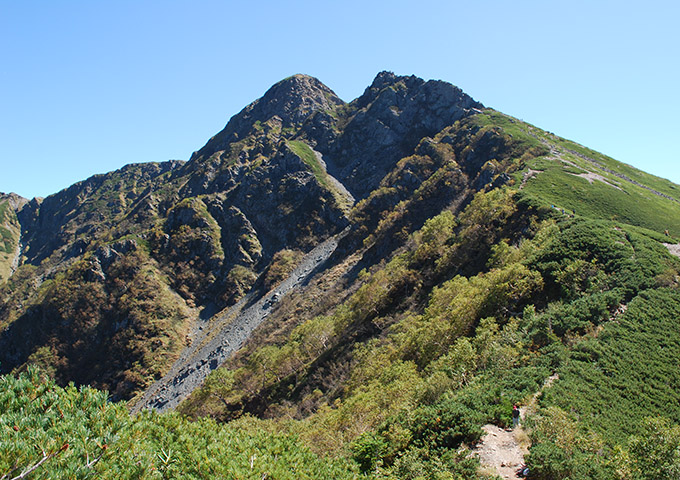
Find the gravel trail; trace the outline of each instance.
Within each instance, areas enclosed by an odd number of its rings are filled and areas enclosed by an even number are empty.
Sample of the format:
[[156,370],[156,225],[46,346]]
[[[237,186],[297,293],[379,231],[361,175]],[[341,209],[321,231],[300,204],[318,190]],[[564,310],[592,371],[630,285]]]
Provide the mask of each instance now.
[[[484,435],[474,451],[474,455],[478,456],[482,468],[504,480],[518,479],[517,471],[524,465],[524,459],[530,445],[529,437],[521,425],[511,430],[490,424],[483,426]],[[533,395],[528,404],[521,408],[520,418],[522,425],[527,415],[531,416],[535,414],[538,397],[545,389],[550,387],[559,377],[556,373],[547,378],[540,390]]]
[[478,452],[481,465],[487,468],[487,471],[491,472],[505,480],[517,478],[516,472],[520,467],[524,465],[524,459],[526,448],[522,447],[516,437],[516,431],[512,430],[506,430],[497,426],[488,424],[483,427],[485,433],[483,437],[482,444]]
[[323,242],[306,255],[289,277],[264,296],[258,298],[251,292],[235,305],[199,325],[192,345],[186,348],[167,374],[148,388],[144,394],[131,409],[133,414],[145,409],[154,409],[161,412],[174,409],[195,389],[202,385],[208,374],[222,364],[228,357],[242,346],[256,327],[266,319],[272,308],[285,294],[297,288],[314,274],[317,267],[330,257],[337,247],[339,240],[348,232],[345,231]]

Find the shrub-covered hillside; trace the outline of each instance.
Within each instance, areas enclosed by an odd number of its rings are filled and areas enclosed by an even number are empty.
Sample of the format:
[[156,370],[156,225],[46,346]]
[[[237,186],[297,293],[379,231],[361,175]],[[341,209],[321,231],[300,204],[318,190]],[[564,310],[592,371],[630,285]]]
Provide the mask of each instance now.
[[319,458],[293,438],[265,431],[246,420],[223,427],[208,419],[192,423],[175,414],[160,415],[152,413],[131,417],[123,404],[110,404],[105,393],[90,388],[60,387],[33,368],[17,377],[5,376],[0,382],[0,478],[60,478],[79,479],[83,478],[140,479],[178,478],[191,479],[220,478],[260,479],[264,478],[297,479],[354,478],[351,466],[346,462]]
[[297,433],[319,452],[353,457],[363,471],[398,478],[418,478],[419,471],[457,472],[469,479],[476,468],[464,450],[479,440],[483,423],[509,425],[512,403],[526,403],[551,373],[560,377],[540,399],[537,412],[531,418],[533,447],[528,462],[537,478],[623,478],[623,470],[637,471],[635,441],[655,441],[641,437],[651,417],[673,426],[679,418],[676,362],[680,361],[680,336],[673,336],[679,320],[678,261],[655,239],[656,234],[618,223],[567,215],[549,207],[538,206],[528,196],[501,188],[477,196],[457,218],[448,211],[434,217],[410,237],[405,248],[382,267],[361,273],[345,302],[290,328],[282,325],[218,371],[180,409],[196,417],[207,415],[226,420],[248,413],[275,419],[283,430]]
[[[43,471],[70,472],[76,477],[96,472],[148,476],[191,477],[242,472],[243,478],[287,478],[295,464],[298,478],[357,476],[384,478],[484,478],[468,449],[480,438],[483,423],[510,424],[510,405],[527,401],[552,372],[560,377],[540,398],[537,410],[528,420],[533,444],[528,462],[536,478],[673,478],[649,475],[649,454],[658,455],[654,471],[675,472],[680,464],[672,453],[680,447],[678,396],[680,339],[676,333],[680,302],[677,286],[679,264],[656,240],[618,223],[565,216],[535,205],[508,189],[479,194],[457,219],[448,211],[435,217],[412,235],[407,247],[382,267],[356,276],[360,286],[331,312],[288,328],[284,325],[234,360],[230,368],[218,369],[181,410],[196,418],[188,423],[175,414],[129,416],[123,406],[105,403],[106,396],[88,389],[60,388],[33,371],[17,379],[5,377],[2,425],[7,471],[30,468],[45,458]],[[459,273],[467,258],[484,258],[477,272]],[[198,416],[211,416],[228,423],[222,425]],[[248,412],[270,420],[255,420]]]

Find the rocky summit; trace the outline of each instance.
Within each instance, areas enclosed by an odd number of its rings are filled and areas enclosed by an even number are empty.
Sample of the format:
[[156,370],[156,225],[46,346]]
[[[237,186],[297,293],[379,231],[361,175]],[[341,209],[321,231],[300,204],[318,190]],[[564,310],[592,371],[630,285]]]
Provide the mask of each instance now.
[[[677,478],[680,441],[680,327],[680,187],[479,103],[450,83],[381,71],[362,95],[347,104],[316,78],[298,74],[282,80],[236,115],[187,161],[135,164],[85,180],[42,200],[0,194],[0,381],[0,438],[12,438],[0,457],[0,478],[22,478],[43,465],[55,477],[124,472],[129,478],[222,478],[289,478],[293,463],[301,478],[486,478],[527,463],[532,478]],[[487,463],[492,444],[483,435],[513,426],[513,403],[523,411],[513,440],[513,464],[501,455]],[[146,408],[183,415],[136,415]],[[109,392],[63,388],[71,382]],[[198,445],[215,437],[229,440]]]

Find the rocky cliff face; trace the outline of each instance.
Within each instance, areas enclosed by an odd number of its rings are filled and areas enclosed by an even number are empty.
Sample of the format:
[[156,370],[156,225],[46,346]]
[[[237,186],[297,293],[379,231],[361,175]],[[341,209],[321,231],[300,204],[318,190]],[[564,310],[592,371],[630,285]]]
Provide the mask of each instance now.
[[155,187],[163,184],[172,170],[177,168],[184,162],[168,161],[170,162],[129,165],[117,171],[104,175],[96,175],[44,199],[33,199],[16,212],[22,227],[23,254],[25,263],[36,265],[48,259],[57,262],[82,254],[89,243],[98,241],[104,237],[125,235],[124,228],[134,231],[140,231],[150,227],[149,222],[144,222],[140,216],[133,222],[126,217],[142,203],[152,198]]
[[338,170],[338,176],[357,199],[365,198],[375,188],[400,159],[410,155],[423,137],[432,137],[445,127],[484,107],[452,84],[438,81],[424,81],[416,77],[400,77],[388,72],[381,72],[364,94],[352,103],[353,113],[348,123],[337,140],[328,145],[328,153]]
[[[0,305],[0,364],[4,372],[30,361],[45,365],[59,380],[102,385],[123,399],[139,391],[167,370],[198,320],[229,305],[259,285],[258,279],[281,251],[306,252],[350,225],[346,250],[372,233],[385,239],[375,261],[397,246],[405,233],[419,227],[430,212],[448,205],[460,205],[473,192],[500,178],[501,166],[480,176],[486,159],[503,156],[504,139],[479,140],[476,161],[460,147],[461,123],[484,107],[450,84],[382,72],[360,97],[347,105],[317,79],[299,74],[281,81],[240,112],[185,163],[178,161],[128,166],[110,174],[95,176],[47,198],[14,205],[15,224],[22,227],[20,266],[3,289]],[[415,213],[384,223],[385,218],[398,202],[412,202]]]

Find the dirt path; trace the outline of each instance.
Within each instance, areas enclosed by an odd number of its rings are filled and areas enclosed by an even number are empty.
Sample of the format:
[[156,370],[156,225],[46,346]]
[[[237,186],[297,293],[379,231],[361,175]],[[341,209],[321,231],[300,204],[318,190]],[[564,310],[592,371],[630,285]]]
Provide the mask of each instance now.
[[[528,452],[530,444],[529,438],[522,425],[510,431],[488,423],[483,428],[485,433],[474,452],[479,458],[482,469],[489,473],[497,475],[505,480],[518,478],[516,472],[524,463],[525,456]],[[547,379],[541,389],[535,393],[527,405],[521,408],[521,420],[522,424],[526,416],[535,414],[537,398],[545,388],[549,388],[558,377],[556,373]]]
[[337,247],[339,239],[347,232],[345,231],[319,245],[304,257],[300,264],[289,277],[261,298],[257,298],[249,294],[235,305],[204,322],[197,329],[198,333],[191,346],[185,348],[180,357],[165,376],[150,386],[144,394],[131,408],[133,414],[145,409],[154,409],[160,411],[173,409],[196,388],[202,385],[209,373],[223,363],[228,357],[242,346],[256,327],[264,321],[277,302],[291,290],[298,288],[316,272],[317,267],[330,257]]
[[495,474],[504,479],[517,479],[516,472],[524,463],[524,456],[528,452],[528,448],[523,448],[520,443],[517,437],[521,428],[509,431],[494,425],[489,424],[482,427],[485,433],[479,446],[477,452],[482,467],[489,473]]

